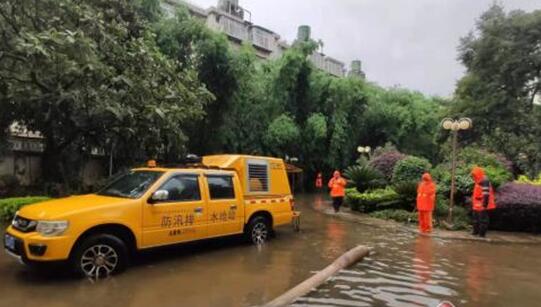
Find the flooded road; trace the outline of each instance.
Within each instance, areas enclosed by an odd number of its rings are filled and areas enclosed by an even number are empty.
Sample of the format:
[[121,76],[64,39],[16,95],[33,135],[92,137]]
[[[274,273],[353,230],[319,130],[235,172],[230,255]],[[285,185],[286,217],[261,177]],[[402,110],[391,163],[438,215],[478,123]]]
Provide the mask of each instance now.
[[344,252],[361,243],[375,248],[376,253],[361,263],[341,273],[320,288],[295,302],[295,306],[435,306],[440,300],[450,300],[458,306],[536,306],[541,299],[539,288],[541,280],[541,246],[517,245],[504,245],[423,238],[398,229],[392,230],[352,223],[318,213],[311,207],[330,205],[319,196],[297,197],[297,203],[302,213],[302,230],[299,234],[288,228],[279,229],[274,239],[261,248],[248,245],[236,238],[215,240],[147,252],[139,257],[134,265],[121,275],[96,282],[75,279],[57,274],[37,274],[18,264],[3,252],[0,252],[0,306],[109,306],[254,306],[269,301],[323,268]]

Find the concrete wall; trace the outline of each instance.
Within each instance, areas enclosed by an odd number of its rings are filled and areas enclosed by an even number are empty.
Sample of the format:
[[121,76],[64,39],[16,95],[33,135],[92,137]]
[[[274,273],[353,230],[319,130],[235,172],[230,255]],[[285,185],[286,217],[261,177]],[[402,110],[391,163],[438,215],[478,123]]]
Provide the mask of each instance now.
[[41,159],[39,155],[16,152],[11,152],[5,156],[0,158],[0,175],[11,175],[17,178],[21,185],[26,186],[30,185],[36,182],[41,176]]
[[[0,158],[0,176],[5,175],[15,176],[22,186],[29,186],[35,184],[40,181],[42,172],[41,165],[41,156],[35,153],[11,152]],[[81,175],[84,186],[91,186],[107,176],[106,163],[102,162],[102,158],[96,157],[87,161],[83,167]]]

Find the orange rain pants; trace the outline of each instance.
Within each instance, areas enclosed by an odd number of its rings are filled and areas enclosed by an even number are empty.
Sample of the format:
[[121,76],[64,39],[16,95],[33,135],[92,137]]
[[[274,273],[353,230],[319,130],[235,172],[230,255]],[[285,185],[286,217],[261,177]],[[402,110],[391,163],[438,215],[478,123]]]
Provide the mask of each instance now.
[[423,233],[428,233],[432,232],[432,211],[418,211],[419,227],[419,231]]

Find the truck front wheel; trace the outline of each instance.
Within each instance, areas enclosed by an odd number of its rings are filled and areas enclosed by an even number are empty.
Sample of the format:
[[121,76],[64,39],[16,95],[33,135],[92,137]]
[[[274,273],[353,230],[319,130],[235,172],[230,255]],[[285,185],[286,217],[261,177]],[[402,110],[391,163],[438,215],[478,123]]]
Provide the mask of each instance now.
[[94,278],[101,278],[118,273],[125,269],[127,262],[128,250],[125,243],[120,239],[115,236],[107,234],[97,234],[84,239],[77,247],[71,260],[72,265],[75,271],[79,275]]
[[256,245],[261,245],[268,241],[272,231],[270,224],[270,222],[266,217],[262,216],[258,216],[252,219],[251,219],[246,229],[245,234],[249,241]]

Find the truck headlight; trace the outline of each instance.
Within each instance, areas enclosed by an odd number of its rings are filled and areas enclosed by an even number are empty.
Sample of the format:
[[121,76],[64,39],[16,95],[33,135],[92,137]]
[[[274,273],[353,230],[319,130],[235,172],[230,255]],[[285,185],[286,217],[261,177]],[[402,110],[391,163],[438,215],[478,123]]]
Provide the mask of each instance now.
[[36,229],[37,232],[43,236],[50,236],[48,237],[62,235],[68,227],[69,225],[68,221],[38,221]]

